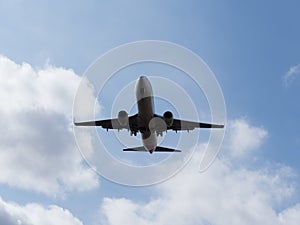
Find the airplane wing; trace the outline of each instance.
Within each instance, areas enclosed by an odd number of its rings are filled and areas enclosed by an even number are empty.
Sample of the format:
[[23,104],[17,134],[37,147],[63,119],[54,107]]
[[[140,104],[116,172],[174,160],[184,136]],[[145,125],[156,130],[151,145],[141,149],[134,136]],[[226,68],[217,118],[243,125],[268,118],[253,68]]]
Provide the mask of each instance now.
[[74,122],[74,125],[77,126],[100,126],[105,129],[125,129],[136,130],[137,126],[138,128],[137,119],[137,114],[134,115],[129,117],[129,124],[125,125],[125,126],[120,124],[117,118],[111,119],[101,120],[82,122]]
[[188,121],[176,119],[174,119],[172,125],[166,128],[169,130],[176,130],[174,131],[183,130],[193,130],[195,128],[224,128],[224,125],[213,124],[197,122]]

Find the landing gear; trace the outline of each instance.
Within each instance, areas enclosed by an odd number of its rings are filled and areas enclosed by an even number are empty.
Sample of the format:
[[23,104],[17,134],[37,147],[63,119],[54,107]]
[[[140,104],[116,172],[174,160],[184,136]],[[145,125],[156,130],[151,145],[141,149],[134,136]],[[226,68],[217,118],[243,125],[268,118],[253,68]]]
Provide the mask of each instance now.
[[137,136],[137,131],[130,131],[130,135],[133,136],[131,135]]
[[157,136],[161,136],[162,137],[163,136],[163,132],[157,132]]

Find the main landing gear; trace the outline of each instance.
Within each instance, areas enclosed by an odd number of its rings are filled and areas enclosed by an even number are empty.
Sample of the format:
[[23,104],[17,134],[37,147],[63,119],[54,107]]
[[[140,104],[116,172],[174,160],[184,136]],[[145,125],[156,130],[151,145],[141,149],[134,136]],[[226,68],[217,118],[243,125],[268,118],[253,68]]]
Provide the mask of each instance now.
[[130,131],[130,135],[133,136],[131,135],[137,136],[137,131]]

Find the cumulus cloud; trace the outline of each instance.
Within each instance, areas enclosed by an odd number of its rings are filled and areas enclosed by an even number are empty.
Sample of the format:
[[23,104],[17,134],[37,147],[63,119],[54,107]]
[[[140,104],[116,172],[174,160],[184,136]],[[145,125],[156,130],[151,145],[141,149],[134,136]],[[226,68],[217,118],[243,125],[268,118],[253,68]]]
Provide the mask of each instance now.
[[300,73],[300,64],[298,64],[298,65],[290,67],[288,71],[284,76],[283,79],[284,85],[287,86],[291,84],[295,78],[296,75]]
[[80,220],[75,217],[67,210],[55,205],[51,205],[48,207],[44,207],[40,205],[35,203],[31,203],[24,206],[19,205],[15,203],[6,202],[0,198],[0,217],[1,225],[38,225],[42,224],[47,225],[55,225],[59,224],[70,225],[81,225],[83,224]]
[[28,190],[32,190],[49,195],[55,195],[74,190],[82,191],[89,190],[98,186],[98,178],[92,170],[85,166],[79,153],[76,146],[72,130],[72,106],[75,93],[81,78],[71,70],[49,66],[42,69],[34,69],[28,63],[18,64],[3,56],[0,56],[0,100],[1,104],[0,113],[0,183]]
[[280,213],[279,216],[280,223],[283,225],[289,225],[296,224],[297,221],[300,221],[300,204],[298,204],[293,207],[287,209]]
[[260,127],[256,127],[249,124],[245,118],[240,118],[242,119],[237,119],[230,121],[229,120],[227,132],[228,136],[226,141],[227,147],[232,157],[238,157],[238,158],[247,156],[252,152],[258,149],[261,145],[265,138],[267,137],[268,133],[264,128]]
[[[261,168],[251,169],[240,167],[237,168],[231,165],[230,158],[226,157],[222,158],[217,158],[210,168],[206,172],[200,173],[197,170],[199,163],[199,152],[193,158],[189,164],[177,175],[166,182],[156,186],[157,196],[146,202],[136,202],[132,200],[124,198],[105,198],[102,203],[101,208],[101,212],[102,224],[116,225],[121,223],[125,225],[129,224],[158,225],[162,224],[166,225],[170,224],[175,225],[185,224],[189,225],[198,224],[202,225],[211,224],[215,225],[232,224],[268,224],[272,225],[299,224],[300,209],[299,205],[289,205],[290,201],[295,194],[296,190],[291,180],[295,179],[295,174],[292,169],[284,165],[270,164],[261,166]],[[259,146],[263,139],[264,134],[258,135],[255,131],[268,132],[248,124],[244,121],[233,121],[231,128],[234,134],[236,129],[243,133],[241,127],[245,129],[245,133],[240,135],[234,135],[235,138],[242,138],[239,142],[241,145],[245,141],[247,148],[252,149]],[[244,138],[246,133],[251,137]],[[281,208],[284,205],[290,206]],[[236,143],[233,139],[231,143]],[[243,150],[240,154],[245,153]]]

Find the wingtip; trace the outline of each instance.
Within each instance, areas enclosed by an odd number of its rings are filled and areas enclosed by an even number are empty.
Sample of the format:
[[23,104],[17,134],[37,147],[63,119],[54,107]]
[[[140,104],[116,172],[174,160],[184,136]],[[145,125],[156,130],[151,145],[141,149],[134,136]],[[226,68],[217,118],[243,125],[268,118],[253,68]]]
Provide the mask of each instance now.
[[77,126],[78,123],[75,121],[75,118],[73,118],[73,125]]
[[225,124],[212,124],[211,128],[224,128],[225,126]]

